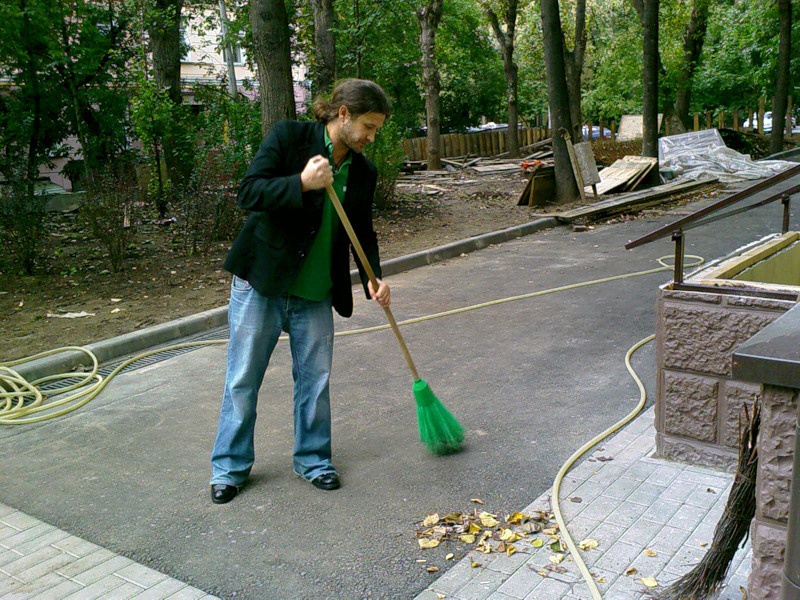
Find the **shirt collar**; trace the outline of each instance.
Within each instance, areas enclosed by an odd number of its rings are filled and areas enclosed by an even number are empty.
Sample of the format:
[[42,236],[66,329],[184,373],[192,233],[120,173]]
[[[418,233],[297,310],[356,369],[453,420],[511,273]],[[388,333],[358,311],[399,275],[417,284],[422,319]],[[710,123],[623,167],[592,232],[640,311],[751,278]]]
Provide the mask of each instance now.
[[[324,137],[324,141],[327,152],[332,166],[335,167],[333,160],[333,143],[330,139],[329,135],[327,131],[327,126],[323,126]],[[349,150],[344,159],[337,169],[341,170],[343,167],[351,165],[352,160],[352,154]]]

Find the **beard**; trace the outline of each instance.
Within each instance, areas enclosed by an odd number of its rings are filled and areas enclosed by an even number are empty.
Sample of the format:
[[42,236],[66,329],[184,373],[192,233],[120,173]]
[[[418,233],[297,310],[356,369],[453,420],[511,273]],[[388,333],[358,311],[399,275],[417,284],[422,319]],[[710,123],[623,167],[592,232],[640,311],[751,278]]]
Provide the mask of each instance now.
[[366,143],[359,140],[355,134],[353,125],[349,122],[345,122],[342,126],[339,133],[339,138],[351,151],[361,154]]

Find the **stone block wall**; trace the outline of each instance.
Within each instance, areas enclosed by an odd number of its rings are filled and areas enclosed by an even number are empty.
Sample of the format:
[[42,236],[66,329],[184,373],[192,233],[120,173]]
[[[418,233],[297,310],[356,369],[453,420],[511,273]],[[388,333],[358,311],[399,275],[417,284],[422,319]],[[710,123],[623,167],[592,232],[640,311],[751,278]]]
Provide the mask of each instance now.
[[739,414],[744,403],[751,404],[760,393],[760,385],[737,381],[731,378],[732,354],[736,348],[793,306],[795,302],[708,292],[675,291],[664,285],[660,290],[657,303],[656,355],[657,381],[655,422],[657,454],[667,459],[732,471],[737,461]]
[[795,432],[798,415],[798,390],[764,385],[762,396],[762,408],[761,427],[758,440],[758,457],[759,463],[756,487],[756,512],[750,531],[753,553],[747,596],[752,600],[768,600],[780,597],[781,581],[788,522],[795,442]]

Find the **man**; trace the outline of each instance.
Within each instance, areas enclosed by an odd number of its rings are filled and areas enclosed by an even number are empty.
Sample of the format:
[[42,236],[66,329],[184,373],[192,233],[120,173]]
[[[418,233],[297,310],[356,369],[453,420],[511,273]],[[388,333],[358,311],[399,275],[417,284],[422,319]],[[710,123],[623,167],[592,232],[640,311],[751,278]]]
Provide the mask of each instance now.
[[343,317],[352,316],[353,302],[349,272],[349,241],[324,188],[332,184],[378,279],[378,290],[373,289],[356,257],[365,293],[383,307],[390,304],[390,287],[381,280],[378,247],[372,223],[372,204],[377,175],[375,167],[361,155],[365,146],[371,142],[391,111],[387,96],[377,84],[367,80],[347,79],[335,86],[330,101],[319,99],[314,103],[315,123],[280,121],[262,143],[241,184],[236,202],[243,208],[252,212],[226,258],[225,268],[233,274],[229,312],[230,336],[226,377],[216,441],[212,453],[211,495],[213,503],[222,504],[233,499],[247,478],[254,462],[254,436],[257,396],[271,355],[282,331],[288,332],[293,362],[294,396],[294,432],[293,465],[295,473],[322,491],[340,488],[340,478],[331,461],[331,422],[329,384],[333,343],[333,308]]

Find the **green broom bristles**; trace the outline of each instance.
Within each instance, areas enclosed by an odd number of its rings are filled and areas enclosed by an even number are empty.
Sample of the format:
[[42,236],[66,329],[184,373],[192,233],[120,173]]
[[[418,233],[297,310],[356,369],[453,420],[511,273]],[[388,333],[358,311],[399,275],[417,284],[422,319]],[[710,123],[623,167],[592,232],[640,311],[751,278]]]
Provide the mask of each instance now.
[[464,438],[464,431],[462,426],[433,393],[428,384],[423,379],[417,379],[413,384],[413,392],[416,400],[419,431],[421,440],[431,452],[438,455],[451,454],[459,451]]

